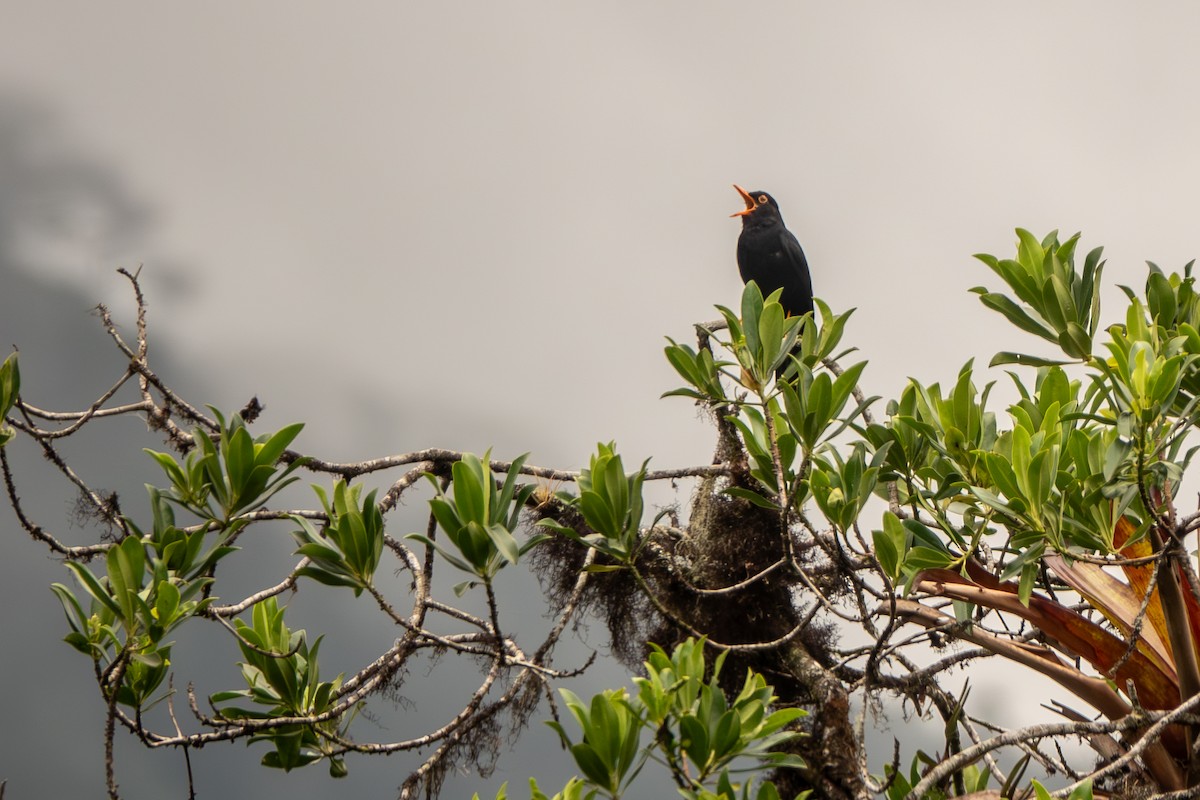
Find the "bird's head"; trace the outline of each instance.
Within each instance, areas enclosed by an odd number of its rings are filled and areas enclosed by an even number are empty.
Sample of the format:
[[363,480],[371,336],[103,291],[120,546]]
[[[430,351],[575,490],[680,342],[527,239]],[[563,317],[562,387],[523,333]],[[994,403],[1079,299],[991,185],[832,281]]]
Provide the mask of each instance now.
[[745,227],[771,222],[782,221],[778,205],[774,199],[767,193],[761,190],[749,191],[734,183],[734,188],[741,196],[745,203],[746,208],[730,215],[732,217],[741,217]]

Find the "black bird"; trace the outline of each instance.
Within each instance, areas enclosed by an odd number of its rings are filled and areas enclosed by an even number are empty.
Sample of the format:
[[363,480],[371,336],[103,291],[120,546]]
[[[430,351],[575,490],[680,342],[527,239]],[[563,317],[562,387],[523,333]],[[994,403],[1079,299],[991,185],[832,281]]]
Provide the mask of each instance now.
[[730,216],[741,216],[743,225],[737,247],[737,261],[743,282],[755,281],[765,297],[778,289],[783,288],[780,302],[786,314],[792,317],[813,312],[813,294],[810,274],[805,255],[797,239],[785,226],[777,202],[764,191],[749,192],[735,184],[735,188],[745,201],[746,208]]

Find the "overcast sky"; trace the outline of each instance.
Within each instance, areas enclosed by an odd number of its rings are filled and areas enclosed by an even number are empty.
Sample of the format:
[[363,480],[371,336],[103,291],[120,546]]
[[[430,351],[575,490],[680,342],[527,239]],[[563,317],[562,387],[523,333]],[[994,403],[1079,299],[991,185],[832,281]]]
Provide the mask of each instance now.
[[[994,281],[972,252],[1011,253],[1014,227],[1084,233],[1083,248],[1106,244],[1111,320],[1116,282],[1141,285],[1146,258],[1175,269],[1200,252],[1195,193],[1200,165],[1196,47],[1200,9],[1191,3],[518,3],[205,3],[0,3],[0,309],[0,342],[21,345],[30,395],[55,405],[50,389],[95,367],[75,341],[95,324],[85,310],[101,298],[127,310],[127,293],[114,268],[143,266],[158,351],[193,400],[236,409],[254,392],[269,406],[265,426],[307,420],[300,447],[329,458],[363,458],[439,445],[511,456],[530,449],[535,463],[578,468],[598,440],[615,439],[630,459],[667,467],[708,461],[714,438],[685,400],[657,398],[679,383],[660,353],[665,336],[688,340],[691,322],[714,318],[713,303],[736,305],[741,287],[733,257],[741,202],[729,184],[771,191],[809,255],[816,293],[836,310],[858,307],[846,336],[868,362],[866,392],[894,397],[907,377],[950,380],[966,359],[1039,346],[982,309],[967,288]],[[41,557],[8,523],[8,560]],[[71,658],[52,626],[35,644],[50,658]],[[35,589],[48,621],[61,622],[48,591]],[[64,790],[96,782],[71,783],[68,769],[44,778]],[[18,670],[5,647],[3,669]]]

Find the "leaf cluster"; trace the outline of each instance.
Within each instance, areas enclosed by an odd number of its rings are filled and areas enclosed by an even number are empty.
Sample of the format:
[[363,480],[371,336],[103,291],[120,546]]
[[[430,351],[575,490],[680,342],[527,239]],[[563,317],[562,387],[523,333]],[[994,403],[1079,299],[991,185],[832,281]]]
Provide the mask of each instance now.
[[[542,519],[538,524],[594,548],[622,565],[627,565],[633,562],[641,543],[640,532],[644,508],[642,492],[648,461],[635,473],[627,474],[621,457],[616,451],[615,443],[598,443],[596,453],[591,456],[588,468],[583,470],[578,480],[579,493],[577,497],[568,499],[578,510],[593,533],[583,534],[554,520]],[[609,569],[604,564],[593,568],[597,570]]]
[[116,689],[116,699],[126,707],[144,708],[167,675],[171,645],[165,637],[212,602],[205,594],[213,579],[208,575],[216,563],[234,550],[220,538],[208,545],[204,529],[188,532],[176,527],[173,511],[165,495],[148,486],[154,525],[149,533],[144,533],[130,520],[125,521],[132,533],[106,552],[104,573],[96,574],[87,565],[74,561],[65,562],[89,600],[88,612],[69,587],[55,582],[51,587],[63,607],[70,629],[64,641],[80,652],[105,665],[123,664],[122,678]]
[[[222,717],[231,720],[264,720],[321,715],[335,703],[342,680],[341,675],[331,681],[321,681],[318,660],[320,637],[309,648],[305,631],[289,629],[284,620],[284,611],[272,596],[254,605],[251,625],[239,619],[235,623],[244,662],[240,667],[247,686],[245,690],[217,692],[209,700],[216,706],[242,699],[252,700],[253,706],[226,705],[220,708]],[[332,777],[342,777],[348,772],[333,740],[339,733],[339,717],[335,716],[326,721],[283,724],[260,729],[250,741],[269,741],[276,748],[263,756],[262,765],[289,771],[328,757]]]
[[321,502],[327,521],[319,533],[310,520],[296,515],[292,517],[301,529],[292,533],[299,546],[296,553],[309,558],[309,564],[297,570],[297,575],[311,578],[326,585],[351,587],[357,597],[372,586],[375,572],[379,565],[384,542],[384,525],[382,515],[375,501],[376,492],[372,491],[360,500],[361,486],[349,487],[340,479],[335,485],[332,500],[322,487],[312,486]]
[[[1055,230],[1040,241],[1027,230],[1017,229],[1018,246],[1016,259],[1002,259],[986,254],[976,256],[1006,282],[1018,299],[980,287],[972,289],[986,306],[998,311],[1019,328],[1058,345],[1070,359],[1086,360],[1091,356],[1093,339],[1099,323],[1100,309],[1099,281],[1103,270],[1102,247],[1088,252],[1081,272],[1074,267],[1074,251],[1079,239],[1079,233],[1060,244]],[[1013,353],[1000,353],[992,364],[1015,363],[1034,365],[1065,363]]]
[[232,524],[237,515],[262,507],[273,495],[297,479],[291,474],[304,464],[300,458],[284,466],[279,465],[280,457],[304,427],[302,423],[292,424],[274,433],[252,438],[240,415],[233,415],[228,422],[213,408],[221,432],[214,438],[198,427],[193,434],[195,448],[181,465],[171,454],[146,450],[166,472],[171,484],[168,497],[202,518],[212,520],[226,526]]
[[[646,677],[635,679],[636,693],[632,695],[623,689],[602,691],[587,702],[568,690],[559,691],[580,730],[581,740],[574,742],[562,724],[553,721],[546,723],[556,730],[584,777],[585,797],[621,798],[649,759],[664,764],[675,779],[680,796],[693,800],[713,798],[776,800],[779,796],[771,782],[735,781],[737,772],[758,772],[765,766],[803,766],[803,760],[778,750],[782,745],[801,734],[785,729],[807,713],[794,707],[771,710],[776,697],[762,676],[749,670],[742,690],[729,702],[718,684],[724,652],[709,666],[704,658],[705,640],[687,639],[669,655],[655,644],[645,665]],[[736,768],[738,759],[750,759],[748,767]],[[643,745],[643,734],[650,734],[651,743]]]
[[[520,472],[527,455],[514,459],[501,484],[491,475],[489,450],[482,458],[468,453],[452,466],[451,494],[444,493],[435,475],[428,478],[437,488],[437,495],[428,502],[440,529],[445,532],[453,549],[444,547],[425,535],[413,533],[407,537],[430,546],[457,569],[474,574],[484,584],[490,583],[503,566],[518,563],[520,557],[542,540],[534,536],[522,544],[517,542],[514,533],[518,526],[521,511],[536,487],[518,483]],[[465,582],[454,589],[460,595],[474,582]]]

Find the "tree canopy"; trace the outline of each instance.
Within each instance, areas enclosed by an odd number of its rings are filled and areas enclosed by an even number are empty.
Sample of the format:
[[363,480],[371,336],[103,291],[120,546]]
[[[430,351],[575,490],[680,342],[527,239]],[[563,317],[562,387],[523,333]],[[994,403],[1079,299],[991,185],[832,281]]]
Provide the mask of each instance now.
[[[80,411],[51,411],[24,401],[16,352],[0,365],[0,467],[14,518],[34,542],[63,562],[67,575],[51,587],[65,615],[65,641],[88,662],[106,713],[104,781],[110,798],[120,796],[114,740],[125,734],[149,748],[182,752],[181,784],[196,792],[189,753],[209,743],[251,742],[264,767],[346,774],[358,758],[419,752],[418,766],[402,777],[401,798],[436,795],[449,769],[487,767],[531,720],[548,718],[577,774],[554,798],[635,797],[650,771],[665,775],[686,798],[859,798],[1200,796],[1200,757],[1194,755],[1200,687],[1200,582],[1188,543],[1200,520],[1181,505],[1200,403],[1200,308],[1190,267],[1168,274],[1153,265],[1119,317],[1101,327],[1102,250],[1076,254],[1079,239],[1017,231],[1016,257],[978,256],[1001,284],[972,290],[1016,327],[1014,349],[990,355],[990,366],[1006,366],[1017,399],[998,413],[970,361],[950,384],[912,380],[894,400],[867,396],[860,385],[866,363],[844,339],[849,316],[816,300],[816,316],[792,317],[750,282],[739,305],[664,348],[683,385],[670,393],[684,414],[699,405],[715,432],[713,463],[665,468],[626,464],[615,443],[601,443],[580,472],[531,464],[526,456],[425,449],[357,462],[336,462],[292,449],[302,424],[252,433],[261,408],[256,399],[235,413],[202,407],[181,396],[150,362],[145,304],[137,276],[124,272],[137,299],[136,337],[125,339],[107,308],[98,308],[103,329],[128,364],[109,389]],[[147,490],[149,514],[131,514],[72,467],[61,443],[83,430],[128,416],[140,417],[163,436],[164,450],[146,452],[163,473]],[[389,632],[375,654],[351,672],[321,674],[322,640],[288,617],[287,599],[296,592],[348,592],[367,600]],[[1061,719],[1003,731],[979,716],[961,679],[963,667],[990,658],[1048,676],[1062,692],[1044,699]],[[429,655],[470,664],[477,679],[459,686],[459,711],[442,724],[389,737],[361,721],[387,711],[418,658]],[[21,501],[22,467],[4,446],[20,435],[35,442],[93,521],[94,540],[76,543],[35,519]],[[614,654],[635,674],[631,684],[584,698],[556,685],[580,667],[557,665],[554,651],[565,631],[585,618],[604,621]],[[205,624],[219,630],[243,683],[203,696],[176,681],[175,643]],[[230,565],[250,556],[240,548],[264,526],[285,526],[296,543],[285,563],[255,565],[262,582],[248,593],[228,589]],[[913,754],[868,751],[866,730],[895,708],[942,740]],[[530,574],[549,621],[535,636],[517,626],[496,593],[497,583]],[[643,492],[650,482],[693,481],[691,507],[649,513]],[[408,534],[388,528],[400,503],[427,506],[426,530]],[[1029,334],[1054,346],[1054,357],[1026,353]],[[1095,753],[1071,756],[1061,744],[1082,737]],[[309,495],[295,485],[302,476],[317,481]]]

